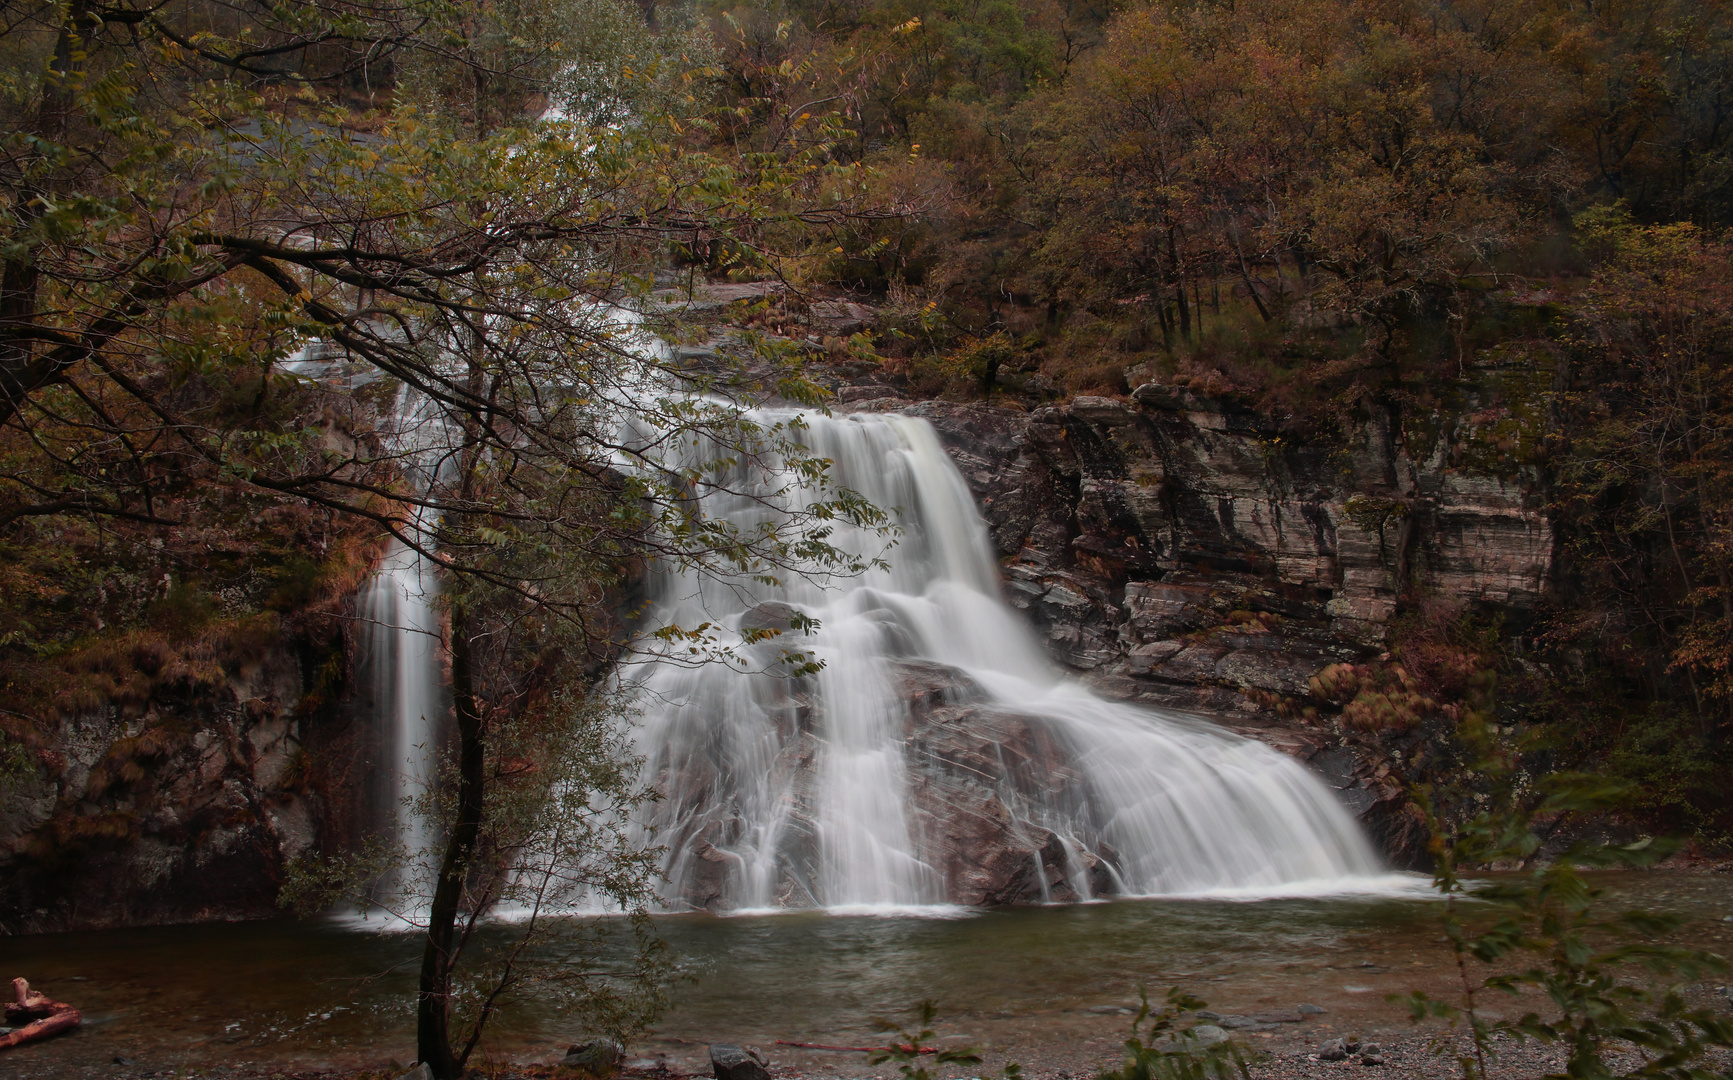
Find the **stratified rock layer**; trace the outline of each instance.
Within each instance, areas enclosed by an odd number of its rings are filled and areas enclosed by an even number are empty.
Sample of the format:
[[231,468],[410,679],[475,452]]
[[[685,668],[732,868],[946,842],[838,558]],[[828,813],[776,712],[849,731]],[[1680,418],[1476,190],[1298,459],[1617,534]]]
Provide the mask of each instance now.
[[1402,587],[1466,606],[1493,608],[1522,619],[1548,586],[1555,541],[1532,475],[1499,476],[1450,465],[1465,456],[1447,429],[1420,461],[1376,419],[1365,421],[1345,453],[1298,446],[1244,408],[1181,388],[1145,384],[1127,401],[1090,396],[1035,410],[937,402],[912,403],[854,386],[841,395],[872,411],[900,410],[932,422],[976,497],[1002,561],[1006,598],[1034,623],[1050,655],[1102,694],[1122,700],[1198,711],[1306,759],[1326,775],[1400,863],[1415,861],[1413,824],[1402,816],[1407,801],[1396,784],[1355,757],[1327,727],[1293,723],[1279,715],[1312,702],[1309,680],[1328,665],[1379,656]]
[[1449,467],[1443,442],[1426,462],[1416,462],[1378,423],[1367,423],[1346,455],[1292,446],[1253,414],[1182,389],[1145,385],[1130,402],[1089,396],[1031,412],[975,405],[872,401],[871,408],[897,408],[932,421],[972,489],[1005,565],[1007,597],[1040,627],[1053,657],[1109,696],[1209,711],[1256,711],[1247,691],[1303,697],[1308,677],[1329,664],[1379,652],[1396,605],[1399,579],[1448,600],[1524,612],[1542,594],[1551,571],[1553,533],[1527,478],[1476,474]]

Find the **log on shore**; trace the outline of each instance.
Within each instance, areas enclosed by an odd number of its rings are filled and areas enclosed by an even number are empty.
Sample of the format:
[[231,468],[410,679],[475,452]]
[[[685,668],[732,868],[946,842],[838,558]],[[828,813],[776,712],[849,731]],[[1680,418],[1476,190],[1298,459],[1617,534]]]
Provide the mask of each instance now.
[[5,1035],[0,1035],[0,1051],[43,1039],[78,1026],[82,1021],[81,1013],[69,1004],[57,1001],[29,988],[28,982],[22,978],[14,978],[15,1001],[5,1004],[4,1013],[8,1025],[23,1025]]

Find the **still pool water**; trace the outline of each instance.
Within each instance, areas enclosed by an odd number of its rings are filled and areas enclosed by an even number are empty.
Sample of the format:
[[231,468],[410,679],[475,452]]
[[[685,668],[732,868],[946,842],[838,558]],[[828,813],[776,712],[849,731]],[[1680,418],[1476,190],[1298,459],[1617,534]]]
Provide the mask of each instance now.
[[[1437,900],[1410,896],[1262,900],[1139,900],[927,916],[832,915],[818,912],[727,917],[676,916],[656,920],[685,974],[668,1015],[633,1052],[689,1059],[714,1039],[773,1047],[780,1041],[852,1045],[875,1042],[870,1018],[897,1013],[926,997],[941,1004],[942,1031],[987,1047],[1027,1049],[1060,1042],[1112,1051],[1129,1020],[1110,1008],[1135,1002],[1138,987],[1184,986],[1222,1011],[1259,1012],[1310,1002],[1326,1007],[1333,1027],[1397,1024],[1402,1011],[1384,997],[1414,989],[1449,993],[1455,976],[1439,933]],[[419,941],[345,920],[274,921],[0,938],[0,976],[24,975],[40,990],[82,1008],[87,1024],[73,1036],[6,1054],[0,1075],[102,1075],[116,1055],[161,1067],[218,1062],[316,1066],[413,1059],[412,998]],[[1613,891],[1643,905],[1677,911],[1690,918],[1686,940],[1727,953],[1733,938],[1733,875],[1659,872],[1606,879]],[[513,1003],[494,1033],[493,1048],[508,1056],[548,1057],[579,1035],[556,1008],[531,994]],[[781,1048],[772,1052],[811,1065],[849,1057]],[[604,931],[619,938],[626,926],[614,919]]]

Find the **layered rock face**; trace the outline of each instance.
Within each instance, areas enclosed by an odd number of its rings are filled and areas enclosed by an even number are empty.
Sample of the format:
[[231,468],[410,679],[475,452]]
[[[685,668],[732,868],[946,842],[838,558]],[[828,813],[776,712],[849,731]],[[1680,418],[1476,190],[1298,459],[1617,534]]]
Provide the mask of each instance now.
[[1007,596],[1040,627],[1052,656],[1107,696],[1214,712],[1257,713],[1265,694],[1304,697],[1309,678],[1328,664],[1381,652],[1401,580],[1446,600],[1523,611],[1541,596],[1552,568],[1553,535],[1537,496],[1523,480],[1472,474],[1448,467],[1442,445],[1428,461],[1414,461],[1380,425],[1368,424],[1349,454],[1329,455],[1289,445],[1252,414],[1185,390],[1148,385],[1129,402],[1087,397],[1032,412],[932,402],[909,406],[886,396],[861,403],[867,409],[899,408],[932,421],[975,493],[1004,562]]
[[240,663],[211,662],[198,670],[178,661],[157,672],[157,684],[144,702],[117,703],[62,718],[44,746],[57,767],[11,783],[0,808],[0,934],[268,916],[281,913],[275,902],[287,861],[318,843],[342,838],[333,828],[361,824],[374,754],[364,725],[356,725],[315,687],[306,659],[293,641],[279,640]]
[[1029,412],[971,404],[902,402],[881,386],[841,387],[846,408],[918,414],[934,424],[975,495],[1002,559],[1006,596],[1038,629],[1050,655],[1103,695],[1127,701],[1198,711],[1307,760],[1331,782],[1398,862],[1415,861],[1413,825],[1403,818],[1406,796],[1377,764],[1359,758],[1327,727],[1282,719],[1311,698],[1310,678],[1333,663],[1362,660],[1382,654],[1400,583],[1444,601],[1523,614],[1546,589],[1553,561],[1553,532],[1541,508],[1536,477],[1487,475],[1453,467],[1454,449],[1447,431],[1424,460],[1416,460],[1386,426],[1369,421],[1345,453],[1328,454],[1293,444],[1245,409],[1179,388],[1142,385],[1129,401],[1087,397]]

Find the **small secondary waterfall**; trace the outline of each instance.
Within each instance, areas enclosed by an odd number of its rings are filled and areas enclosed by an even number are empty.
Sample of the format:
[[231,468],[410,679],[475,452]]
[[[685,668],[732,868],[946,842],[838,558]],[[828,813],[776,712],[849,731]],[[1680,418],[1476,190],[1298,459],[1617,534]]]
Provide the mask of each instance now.
[[437,577],[417,551],[393,539],[359,606],[365,626],[364,655],[377,718],[383,767],[380,772],[381,797],[386,800],[396,842],[410,854],[413,866],[419,866],[433,839],[423,818],[412,811],[412,803],[434,779],[437,768],[436,741],[439,721],[446,709],[440,625],[433,603],[438,591]]
[[[835,481],[894,513],[905,533],[882,567],[856,577],[794,578],[774,587],[695,573],[664,573],[654,584],[652,625],[720,624],[744,663],[688,664],[669,654],[627,673],[640,691],[644,717],[637,736],[647,776],[664,791],[645,826],[668,851],[669,902],[679,906],[711,881],[711,906],[731,909],[927,905],[947,900],[946,882],[914,825],[905,737],[909,706],[897,684],[897,665],[926,660],[958,669],[996,706],[1040,723],[1064,749],[1076,781],[1042,803],[1015,802],[1013,811],[1057,835],[1066,850],[1076,894],[1090,896],[1082,853],[1109,851],[1116,892],[1140,895],[1333,889],[1380,874],[1379,862],[1354,821],[1319,780],[1288,756],[1187,715],[1108,702],[1058,676],[1020,616],[1000,599],[996,563],[969,491],[927,423],[899,415],[807,416],[803,443],[832,462]],[[737,493],[705,495],[703,511],[751,527],[777,513],[753,496],[783,488],[788,478],[736,469],[727,479]],[[821,671],[797,680],[777,673],[777,653],[804,648],[825,663]],[[841,525],[832,540],[844,549],[874,554],[883,540]],[[811,636],[786,629],[795,610],[822,624]],[[784,627],[782,637],[752,644],[742,634],[754,627]]]
[[[412,804],[437,781],[439,735],[450,702],[443,659],[442,627],[435,604],[439,591],[438,573],[415,547],[393,538],[357,608],[363,623],[362,665],[373,700],[381,759],[376,772],[380,816],[392,823],[394,840],[410,857],[398,882],[413,883],[429,869],[429,854],[436,837]],[[439,442],[446,425],[418,392],[401,388],[386,439],[417,494],[428,491],[439,465]],[[418,509],[407,533],[421,547],[432,542]]]

